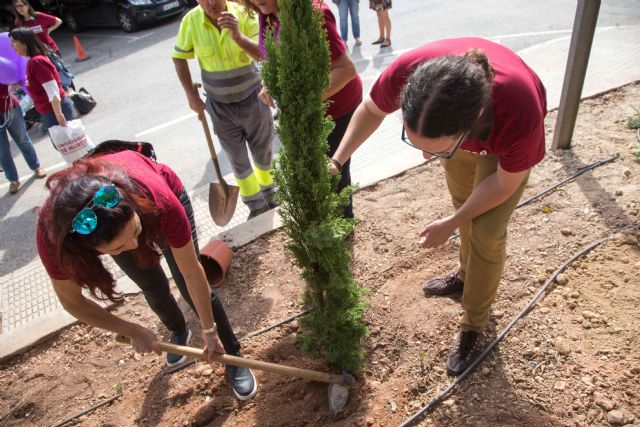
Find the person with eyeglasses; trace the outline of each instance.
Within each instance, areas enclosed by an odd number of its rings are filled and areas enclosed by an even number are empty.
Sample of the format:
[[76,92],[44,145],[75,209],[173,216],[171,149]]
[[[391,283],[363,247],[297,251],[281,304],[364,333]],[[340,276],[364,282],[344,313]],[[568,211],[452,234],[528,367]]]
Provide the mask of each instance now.
[[412,50],[400,56],[384,71],[372,87],[370,94],[358,108],[330,165],[332,173],[377,129],[388,114],[401,109],[404,128],[402,134],[403,141],[422,151],[424,158],[438,157],[445,172],[446,181],[456,213],[432,222],[419,233],[421,248],[435,248],[445,243],[457,228],[460,234],[459,267],[445,277],[429,280],[422,286],[427,295],[444,295],[462,292],[464,312],[460,321],[461,330],[456,343],[449,353],[447,367],[449,375],[459,375],[469,367],[482,351],[482,337],[503,271],[506,258],[506,239],[508,222],[524,191],[531,169],[544,158],[545,150],[546,91],[538,76],[513,52],[501,45],[479,38],[441,39]]
[[[241,347],[234,333],[222,303],[214,290],[210,289],[198,256],[198,244],[192,205],[180,179],[171,168],[130,149],[117,152],[89,156],[50,176],[45,185],[50,193],[39,214],[36,239],[39,255],[52,282],[54,290],[64,309],[84,323],[128,337],[137,353],[159,352],[155,332],[137,322],[116,316],[85,296],[83,289],[96,298],[116,302],[124,298],[116,291],[116,280],[103,261],[102,256],[109,255],[126,275],[138,285],[150,307],[170,333],[170,343],[187,346],[192,335],[184,316],[171,292],[168,279],[159,263],[162,252],[182,297],[198,315],[205,350],[211,363],[215,352],[242,356]],[[237,398],[245,401],[256,395],[257,383],[251,370],[227,365],[225,373]],[[186,357],[169,353],[166,364],[171,367],[186,363]]]

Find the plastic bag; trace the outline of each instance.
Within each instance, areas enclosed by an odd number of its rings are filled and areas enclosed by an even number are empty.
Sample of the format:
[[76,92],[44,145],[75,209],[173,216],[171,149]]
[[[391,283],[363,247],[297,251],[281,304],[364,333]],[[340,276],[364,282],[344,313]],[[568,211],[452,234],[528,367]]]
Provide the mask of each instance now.
[[86,133],[85,128],[80,119],[67,121],[67,126],[53,126],[48,129],[49,134],[54,146],[60,153],[66,162],[70,164],[82,157],[95,147]]

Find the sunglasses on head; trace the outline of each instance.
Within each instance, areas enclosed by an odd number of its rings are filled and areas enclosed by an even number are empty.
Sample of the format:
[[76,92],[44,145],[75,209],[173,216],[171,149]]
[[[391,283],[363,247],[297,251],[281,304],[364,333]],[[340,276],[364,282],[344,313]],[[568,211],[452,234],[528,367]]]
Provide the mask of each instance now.
[[98,222],[97,216],[94,207],[99,206],[109,208],[117,206],[120,200],[120,196],[114,184],[110,184],[101,187],[87,205],[74,216],[71,226],[71,233],[76,232],[83,235],[89,235],[96,229]]

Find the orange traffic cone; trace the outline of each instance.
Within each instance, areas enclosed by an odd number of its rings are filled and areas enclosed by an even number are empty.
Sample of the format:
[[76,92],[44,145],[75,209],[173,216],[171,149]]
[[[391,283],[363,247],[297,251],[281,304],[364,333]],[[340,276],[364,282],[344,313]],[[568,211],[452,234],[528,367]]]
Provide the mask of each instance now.
[[90,55],[87,55],[84,50],[77,36],[74,35],[73,38],[74,43],[77,55],[75,61],[78,62],[86,60],[90,58]]

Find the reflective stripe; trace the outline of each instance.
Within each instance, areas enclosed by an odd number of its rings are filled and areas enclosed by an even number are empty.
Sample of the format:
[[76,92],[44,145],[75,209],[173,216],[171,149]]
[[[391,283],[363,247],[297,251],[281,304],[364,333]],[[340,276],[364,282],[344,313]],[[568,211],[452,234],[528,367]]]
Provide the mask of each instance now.
[[244,178],[237,178],[236,176],[236,181],[240,190],[240,194],[243,200],[249,200],[253,196],[257,194],[261,196],[261,190],[257,180],[255,174],[251,173],[248,177]]
[[260,185],[262,187],[267,187],[273,184],[272,170],[263,170],[256,166],[255,165],[254,171],[257,181]]
[[194,49],[193,48],[189,50],[184,50],[178,47],[179,46],[174,46],[174,50],[181,53],[190,53],[194,51]]
[[248,66],[226,71],[214,72],[202,70],[201,76],[204,88],[206,92],[213,100],[223,103],[230,103],[239,102],[245,99],[261,86],[261,81],[257,71],[257,66],[253,63]]

